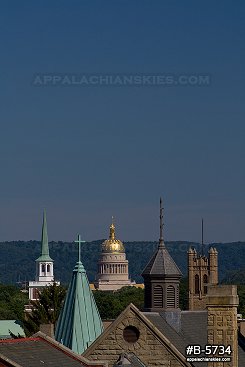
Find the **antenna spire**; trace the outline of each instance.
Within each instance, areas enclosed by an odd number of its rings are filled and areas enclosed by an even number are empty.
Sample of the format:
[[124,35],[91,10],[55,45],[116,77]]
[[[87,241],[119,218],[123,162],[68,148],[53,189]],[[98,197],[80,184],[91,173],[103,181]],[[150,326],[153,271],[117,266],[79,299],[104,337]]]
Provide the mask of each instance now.
[[204,255],[204,230],[203,221],[203,217],[202,220],[201,232],[202,240],[202,251],[201,249],[202,253],[201,253],[203,257]]
[[163,247],[164,246],[163,231],[163,224],[164,226],[163,219],[163,210],[162,203],[162,199],[160,196],[160,234],[159,243],[159,247]]

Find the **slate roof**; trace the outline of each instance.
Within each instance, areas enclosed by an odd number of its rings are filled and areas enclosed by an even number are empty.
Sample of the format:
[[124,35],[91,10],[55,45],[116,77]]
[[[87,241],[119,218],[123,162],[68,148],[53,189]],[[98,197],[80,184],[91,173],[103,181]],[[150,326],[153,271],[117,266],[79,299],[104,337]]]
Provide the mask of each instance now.
[[66,367],[91,366],[95,365],[103,367],[103,362],[91,362],[80,356],[74,353],[67,348],[58,343],[52,339],[39,332],[34,337],[30,338],[15,339],[0,341],[0,361],[8,361],[8,365],[12,366],[29,367],[47,366],[48,367]]
[[146,367],[146,365],[133,353],[122,353],[119,357],[118,361],[114,364],[114,367],[118,366],[125,367]]
[[[166,336],[175,347],[184,355],[186,346],[190,344],[205,346],[207,343],[207,311],[181,311],[181,329],[178,334],[166,321],[159,313],[153,312],[144,312],[144,314],[157,328],[162,334]],[[238,357],[239,361],[238,366],[243,367],[245,366],[245,338],[240,335],[238,340],[239,344],[238,349]],[[207,362],[195,362],[197,363],[191,363],[196,367],[207,367]]]
[[164,244],[165,243],[160,243],[157,250],[156,251],[153,255],[149,262],[146,266],[142,274],[142,276],[149,275],[156,275],[177,276],[181,278],[182,274],[180,270],[170,255]]
[[[190,344],[198,344],[202,346],[207,345],[207,339],[206,335],[207,331],[207,311],[181,311],[181,330],[177,333],[166,321],[159,313],[144,313],[147,318],[157,327],[159,331],[167,337],[170,341],[184,356],[186,355],[185,351],[187,346]],[[198,367],[207,367],[207,362],[199,362],[193,363],[192,361],[192,365]]]

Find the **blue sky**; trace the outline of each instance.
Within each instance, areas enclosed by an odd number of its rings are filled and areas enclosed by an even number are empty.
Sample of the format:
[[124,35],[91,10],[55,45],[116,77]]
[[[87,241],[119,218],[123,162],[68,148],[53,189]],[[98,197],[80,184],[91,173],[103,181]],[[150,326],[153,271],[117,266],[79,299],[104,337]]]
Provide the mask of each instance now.
[[[244,211],[245,206],[244,193],[245,174],[244,163],[244,98],[245,64],[244,29],[245,5],[243,1],[204,2],[188,1],[74,1],[45,1],[2,1],[0,10],[1,136],[0,152],[1,172],[0,189],[0,240],[39,239],[43,207],[47,210],[50,240],[73,240],[79,231],[87,241],[107,237],[111,216],[114,215],[119,237],[123,240],[158,240],[158,214],[159,196],[163,196],[165,211],[165,240],[200,241],[201,217],[205,220],[205,242],[245,240]],[[209,75],[209,85],[135,86],[123,86],[33,85],[35,75],[162,75],[187,76]]]

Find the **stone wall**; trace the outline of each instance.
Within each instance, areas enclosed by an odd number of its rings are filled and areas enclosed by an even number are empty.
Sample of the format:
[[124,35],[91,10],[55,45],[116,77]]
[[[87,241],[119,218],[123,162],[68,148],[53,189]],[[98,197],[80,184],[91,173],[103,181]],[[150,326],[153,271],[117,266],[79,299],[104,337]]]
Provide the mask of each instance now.
[[226,356],[231,358],[231,362],[209,362],[207,367],[238,367],[238,358],[237,317],[237,308],[238,304],[237,287],[232,285],[225,285],[221,286],[209,286],[207,306],[208,312],[208,344],[215,345],[223,345],[226,347],[230,345],[231,347],[232,354]]
[[[141,361],[148,366],[177,367],[187,365],[182,363],[171,349],[171,346],[164,345],[163,341],[154,334],[151,329],[140,320],[137,317],[133,312],[130,312],[128,316],[123,319],[106,337],[106,338],[96,345],[92,350],[87,353],[87,350],[84,354],[85,357],[91,360],[104,360],[108,361],[110,367],[116,362],[120,354],[124,352],[129,353],[133,351]],[[129,343],[124,338],[123,332],[126,326],[134,326],[139,332],[139,339],[134,343]]]

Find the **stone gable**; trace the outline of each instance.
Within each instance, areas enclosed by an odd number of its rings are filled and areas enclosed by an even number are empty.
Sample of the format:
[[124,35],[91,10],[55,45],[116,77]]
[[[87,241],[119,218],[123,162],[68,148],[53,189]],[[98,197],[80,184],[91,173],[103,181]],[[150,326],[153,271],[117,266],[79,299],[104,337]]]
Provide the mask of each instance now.
[[[117,360],[120,354],[124,352],[129,353],[133,353],[147,366],[177,367],[184,366],[189,366],[184,357],[179,352],[148,320],[146,321],[144,316],[131,304],[108,329],[87,349],[83,355],[90,360],[103,360],[108,361],[108,366],[112,367]],[[134,342],[130,342],[126,341],[124,331],[126,327],[136,328],[140,334],[137,335],[138,339]]]

